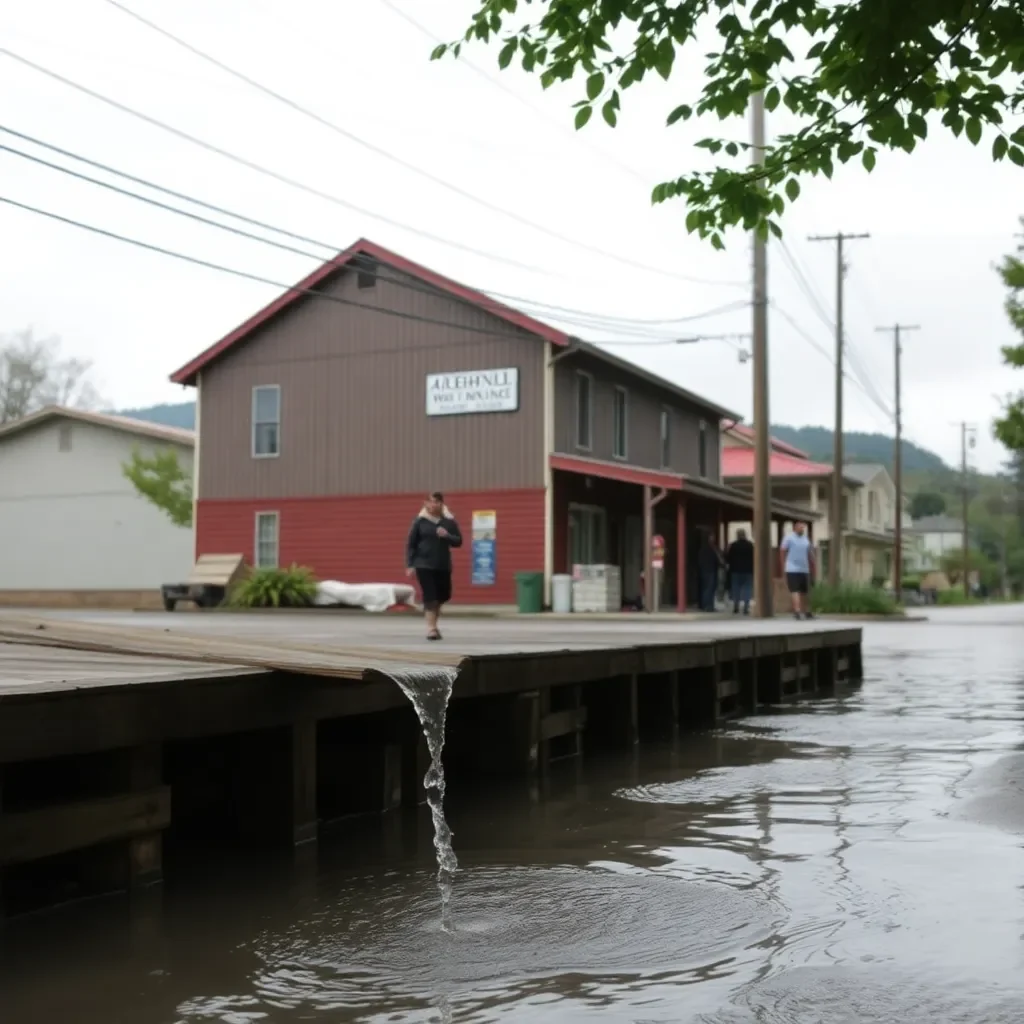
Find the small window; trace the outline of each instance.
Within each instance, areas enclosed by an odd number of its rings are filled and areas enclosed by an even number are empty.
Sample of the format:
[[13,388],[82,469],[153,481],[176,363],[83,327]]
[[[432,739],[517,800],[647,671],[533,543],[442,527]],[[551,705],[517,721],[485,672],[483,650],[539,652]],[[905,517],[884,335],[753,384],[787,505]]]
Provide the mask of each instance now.
[[277,568],[279,563],[279,516],[277,512],[256,512],[254,555],[254,563],[256,568]]
[[592,446],[592,380],[590,376],[578,371],[576,378],[576,446],[581,449],[589,450]]
[[281,390],[278,385],[253,387],[252,404],[252,453],[254,458],[277,457],[280,452],[280,422]]
[[616,387],[614,393],[613,422],[613,454],[615,458],[627,459],[628,393],[626,389],[621,387]]
[[699,474],[701,478],[706,478],[708,474],[708,438],[707,425],[705,421],[700,421],[699,426],[698,453]]
[[58,433],[58,448],[60,452],[70,452],[72,449],[72,425],[68,423],[59,424]]
[[667,408],[663,408],[661,412],[660,421],[660,434],[661,464],[662,468],[669,468],[671,464],[672,453],[671,452],[671,411]]
[[357,276],[357,289],[362,290],[374,288],[377,280],[377,262],[369,256],[361,255],[356,258]]

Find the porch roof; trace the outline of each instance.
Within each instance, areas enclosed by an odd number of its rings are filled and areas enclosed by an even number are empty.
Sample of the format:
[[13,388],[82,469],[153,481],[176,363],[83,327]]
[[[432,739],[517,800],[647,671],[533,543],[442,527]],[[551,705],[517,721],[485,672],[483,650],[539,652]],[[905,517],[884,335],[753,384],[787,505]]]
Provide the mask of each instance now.
[[[724,503],[748,511],[753,510],[753,496],[745,492],[713,481],[662,471],[657,471],[622,463],[616,463],[585,457],[554,453],[549,456],[549,463],[552,469],[626,483],[651,486],[669,491],[679,491],[693,496]],[[821,515],[801,506],[776,501],[772,503],[772,515],[792,520],[817,521]]]
[[894,541],[893,533],[889,532],[883,533],[855,528],[845,528],[843,531],[844,538],[870,545],[888,548],[892,546]]

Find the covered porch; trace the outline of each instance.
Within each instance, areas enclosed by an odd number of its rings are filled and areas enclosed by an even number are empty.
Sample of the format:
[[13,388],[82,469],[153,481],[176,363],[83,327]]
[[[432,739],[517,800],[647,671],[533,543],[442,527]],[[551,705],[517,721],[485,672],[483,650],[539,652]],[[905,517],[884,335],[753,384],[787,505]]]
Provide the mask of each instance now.
[[[622,574],[623,600],[625,608],[686,611],[698,604],[697,552],[706,533],[724,550],[731,523],[750,523],[754,501],[750,495],[711,481],[576,456],[552,455],[552,573],[571,574],[575,564],[605,564],[618,566]],[[806,521],[811,532],[816,515],[798,507],[773,502],[773,571],[778,572],[775,552],[788,523]],[[664,564],[656,579],[649,570],[652,539],[658,535],[665,540]]]

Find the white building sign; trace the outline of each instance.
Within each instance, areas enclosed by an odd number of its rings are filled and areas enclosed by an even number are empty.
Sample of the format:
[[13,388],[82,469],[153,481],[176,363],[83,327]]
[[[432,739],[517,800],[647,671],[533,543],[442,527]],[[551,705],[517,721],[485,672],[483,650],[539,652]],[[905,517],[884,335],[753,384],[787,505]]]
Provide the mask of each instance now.
[[426,414],[431,416],[518,411],[519,405],[519,370],[514,368],[435,374],[426,376]]

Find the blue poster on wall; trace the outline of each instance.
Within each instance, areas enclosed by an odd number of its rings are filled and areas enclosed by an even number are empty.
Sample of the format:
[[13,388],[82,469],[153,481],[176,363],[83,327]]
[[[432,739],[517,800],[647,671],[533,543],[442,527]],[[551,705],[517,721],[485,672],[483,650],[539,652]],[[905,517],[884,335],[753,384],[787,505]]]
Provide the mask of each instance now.
[[495,584],[496,572],[496,511],[474,511],[472,515],[472,541],[471,545],[472,575],[471,581],[473,586],[491,586]]

